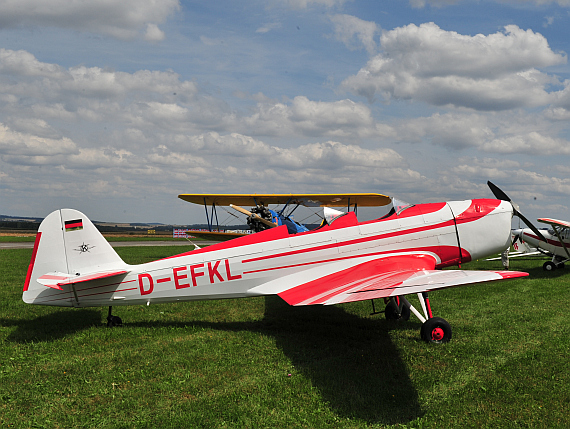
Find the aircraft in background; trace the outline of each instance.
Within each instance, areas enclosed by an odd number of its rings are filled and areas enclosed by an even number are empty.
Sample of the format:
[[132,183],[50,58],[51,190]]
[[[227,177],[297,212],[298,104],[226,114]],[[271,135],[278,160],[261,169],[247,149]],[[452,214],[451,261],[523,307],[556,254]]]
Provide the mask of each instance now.
[[[514,250],[512,253],[510,247],[503,251],[499,257],[487,258],[486,261],[492,261],[501,260],[503,265],[505,269],[509,269],[510,261],[511,258],[535,256],[543,254],[537,250],[537,249],[528,245],[522,238],[520,233],[521,229],[511,230],[511,245]],[[528,231],[532,231],[529,228]]]
[[[503,271],[442,270],[502,251],[510,245],[511,219],[514,214],[524,218],[510,201],[499,198],[408,205],[392,200],[393,207],[387,215],[375,220],[359,222],[354,211],[335,216],[315,230],[292,233],[286,225],[271,227],[260,232],[156,261],[137,265],[125,264],[84,213],[70,209],[55,210],[40,225],[24,286],[23,299],[25,303],[79,308],[109,306],[108,326],[121,325],[121,318],[112,315],[112,306],[277,295],[291,305],[329,305],[367,300],[384,299],[386,319],[407,320],[412,312],[422,322],[420,335],[426,342],[443,343],[452,338],[451,326],[443,318],[433,317],[428,292],[443,288],[528,276],[525,272]],[[421,307],[421,312],[405,298],[410,294],[417,294]]]
[[[294,234],[308,231],[307,227],[293,220],[293,214],[299,206],[310,207],[325,207],[324,218],[337,216],[344,212],[336,211],[331,207],[346,207],[348,211],[352,210],[356,212],[359,207],[375,207],[389,205],[393,201],[390,197],[375,193],[353,193],[349,194],[179,194],[179,198],[185,201],[200,205],[204,205],[209,232],[191,232],[192,235],[202,238],[224,240],[246,235],[242,233],[229,233],[221,232],[218,220],[217,208],[227,206],[247,216],[247,223],[253,233],[283,225],[287,226],[288,232]],[[270,209],[268,205],[283,205],[278,209]],[[250,211],[240,206],[253,206]],[[207,212],[210,205],[210,213]],[[216,223],[214,227],[214,218]]]
[[552,258],[551,261],[546,261],[543,265],[543,269],[547,271],[552,271],[558,268],[564,268],[564,264],[570,259],[570,252],[568,247],[570,244],[570,222],[547,218],[539,218],[538,221],[551,226],[546,230],[542,230],[540,238],[535,232],[528,228],[520,229],[513,231],[516,239],[528,244],[533,248],[537,248],[535,252],[526,254],[527,256],[531,254],[543,254]]

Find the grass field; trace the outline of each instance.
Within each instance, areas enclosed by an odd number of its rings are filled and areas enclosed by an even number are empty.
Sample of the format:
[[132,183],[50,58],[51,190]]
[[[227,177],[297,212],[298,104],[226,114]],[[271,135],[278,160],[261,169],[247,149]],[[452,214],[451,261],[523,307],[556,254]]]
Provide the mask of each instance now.
[[[430,295],[434,313],[450,321],[454,338],[446,345],[428,345],[419,339],[420,322],[389,323],[381,316],[370,316],[370,302],[330,307],[291,308],[275,297],[142,306],[114,307],[113,313],[123,318],[123,328],[105,328],[106,309],[66,309],[25,305],[20,298],[31,250],[0,250],[0,427],[36,428],[106,427],[113,428],[260,428],[570,428],[570,315],[570,272],[562,270],[544,273],[541,261],[511,260],[511,268],[530,272],[531,278],[437,291]],[[128,263],[139,263],[178,253],[176,247],[133,247],[116,249]],[[464,268],[501,269],[500,262],[473,262]]]

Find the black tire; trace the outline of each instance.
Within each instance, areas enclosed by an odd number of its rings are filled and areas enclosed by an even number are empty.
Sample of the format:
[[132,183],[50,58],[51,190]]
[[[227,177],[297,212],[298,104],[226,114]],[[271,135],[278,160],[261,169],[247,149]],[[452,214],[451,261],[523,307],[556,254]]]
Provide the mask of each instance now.
[[410,308],[402,304],[401,304],[399,308],[394,300],[392,300],[386,305],[385,312],[385,316],[387,320],[404,321],[409,320],[410,316]]
[[548,261],[543,264],[543,269],[546,271],[554,271],[556,268],[556,264],[551,261]]
[[116,316],[111,316],[107,318],[107,327],[109,327],[122,326],[122,320],[120,317]]
[[449,342],[452,337],[452,332],[450,324],[445,320],[438,317],[433,318],[429,319],[424,322],[421,327],[420,333],[423,340],[429,343],[433,343],[438,344],[445,343]]

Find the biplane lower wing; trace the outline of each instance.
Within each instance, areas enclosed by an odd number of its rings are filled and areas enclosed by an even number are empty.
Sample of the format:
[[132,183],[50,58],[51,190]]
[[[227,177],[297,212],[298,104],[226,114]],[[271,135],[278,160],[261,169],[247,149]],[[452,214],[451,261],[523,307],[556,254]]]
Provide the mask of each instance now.
[[[389,256],[364,262],[345,268],[346,261],[336,263],[335,273],[321,276],[324,267],[315,268],[281,278],[249,291],[252,294],[277,294],[289,304],[294,306],[319,304],[326,305],[384,298],[422,292],[451,287],[528,276],[529,273],[510,271],[435,270],[435,260],[429,254],[414,254]],[[298,286],[290,287],[291,283]],[[331,269],[325,270],[330,273]]]
[[[232,232],[221,232],[211,231],[213,232],[205,231],[194,231],[190,230],[186,233],[191,236],[205,240],[222,242],[237,238],[242,237],[249,234],[244,233]],[[200,244],[200,242],[197,243]]]

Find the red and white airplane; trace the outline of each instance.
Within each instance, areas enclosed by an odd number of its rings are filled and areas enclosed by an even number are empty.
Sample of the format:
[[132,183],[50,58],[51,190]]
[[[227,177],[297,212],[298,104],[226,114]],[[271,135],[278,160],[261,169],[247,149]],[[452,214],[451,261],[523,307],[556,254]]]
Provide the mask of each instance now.
[[564,263],[570,260],[570,252],[568,246],[570,246],[570,222],[547,218],[539,218],[537,221],[550,225],[550,228],[541,231],[541,236],[539,236],[532,230],[528,228],[514,230],[513,234],[515,238],[514,243],[518,240],[525,243],[536,250],[532,252],[520,254],[516,256],[527,256],[531,254],[543,254],[552,257],[551,261],[546,261],[543,265],[544,270],[551,271],[557,268],[564,268]]
[[[384,218],[360,223],[353,211],[339,216],[315,230],[291,234],[285,225],[160,260],[138,265],[125,264],[84,213],[70,209],[57,210],[48,215],[40,225],[24,286],[23,301],[32,304],[73,307],[109,306],[108,326],[121,325],[120,318],[111,314],[111,306],[277,295],[291,305],[326,305],[384,298],[386,305],[385,314],[388,319],[408,319],[411,311],[422,322],[421,337],[428,342],[448,342],[452,335],[451,327],[443,318],[433,317],[427,292],[442,288],[528,276],[528,273],[509,271],[440,270],[503,251],[510,245],[512,215],[519,214],[511,202],[499,199],[477,199],[472,200],[410,205],[396,205]],[[414,308],[406,298],[407,294],[418,294],[421,310]]]

